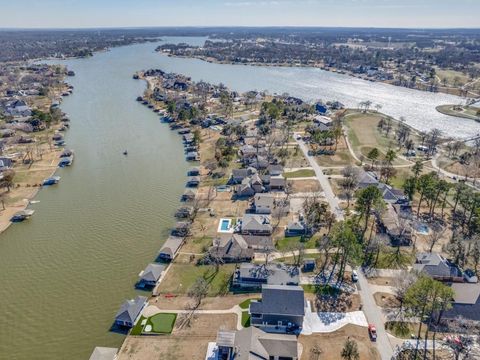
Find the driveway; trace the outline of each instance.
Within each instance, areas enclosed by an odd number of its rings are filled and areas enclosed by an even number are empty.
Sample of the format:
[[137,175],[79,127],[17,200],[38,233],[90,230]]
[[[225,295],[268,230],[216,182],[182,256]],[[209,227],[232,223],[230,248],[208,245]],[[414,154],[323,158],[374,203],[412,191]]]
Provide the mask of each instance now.
[[365,276],[362,271],[358,271],[358,282],[359,292],[362,303],[362,309],[369,323],[375,324],[377,331],[377,340],[376,345],[382,359],[391,359],[393,354],[393,350],[386,331],[384,327],[383,317],[380,308],[376,305],[371,288]]
[[343,211],[340,207],[338,198],[334,194],[331,187],[330,183],[327,177],[323,172],[324,168],[320,167],[317,162],[314,156],[308,155],[308,149],[304,141],[300,139],[296,139],[296,140],[306,159],[309,161],[310,165],[315,172],[317,180],[318,180],[324,192],[325,197],[328,203],[329,203],[330,209],[335,216],[337,220],[344,220],[344,216]]
[[314,333],[326,333],[333,332],[348,324],[352,324],[367,327],[368,323],[364,314],[362,311],[357,311],[344,313],[336,312],[311,312],[310,307],[307,307],[304,319],[302,334],[305,335],[310,335]]

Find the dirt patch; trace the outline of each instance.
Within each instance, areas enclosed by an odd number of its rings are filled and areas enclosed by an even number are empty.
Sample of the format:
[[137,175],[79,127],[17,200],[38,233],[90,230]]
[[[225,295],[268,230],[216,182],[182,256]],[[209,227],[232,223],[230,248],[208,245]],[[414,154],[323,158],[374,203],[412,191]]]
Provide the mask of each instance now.
[[[198,315],[192,320],[190,328],[179,329],[176,325],[172,335],[164,336],[128,336],[119,352],[118,359],[123,360],[129,359],[148,360],[152,359],[159,360],[181,359],[198,360],[204,360],[209,341],[215,341],[218,329],[235,330],[236,324],[236,315],[231,315]],[[176,324],[180,324],[179,319]]]
[[388,293],[381,292],[377,292],[375,293],[374,294],[374,298],[377,305],[378,306],[384,308],[395,308],[400,306],[400,303],[397,298],[393,295]]
[[352,294],[342,293],[339,295],[334,296],[310,294],[313,298],[311,302],[314,311],[321,312],[345,312],[358,311],[360,308],[361,300],[359,294]]
[[[258,298],[259,294],[250,294],[248,295],[230,295],[219,297],[208,297],[203,300],[199,310],[224,310],[232,308],[234,306],[239,304],[247,299]],[[178,310],[186,308],[192,301],[190,298],[183,296],[173,298],[171,297],[159,296],[159,297],[151,299],[150,303],[154,304],[161,309],[170,310]]]
[[[316,334],[308,336],[301,335],[299,338],[299,342],[303,345],[303,352],[300,360],[320,359],[323,360],[337,360],[341,358],[340,354],[344,345],[345,341],[348,337],[357,342],[361,360],[381,360],[377,350],[369,338],[366,328],[354,325],[347,325],[341,329],[331,333],[320,334]],[[318,357],[312,356],[312,350],[315,347],[320,349],[321,353]]]
[[290,181],[290,183],[292,187],[292,193],[303,193],[316,192],[320,192],[321,188],[319,182],[315,179],[311,179],[313,180],[300,180]]
[[372,284],[384,286],[393,286],[394,284],[395,278],[389,277],[375,277],[373,278],[368,278],[368,282]]

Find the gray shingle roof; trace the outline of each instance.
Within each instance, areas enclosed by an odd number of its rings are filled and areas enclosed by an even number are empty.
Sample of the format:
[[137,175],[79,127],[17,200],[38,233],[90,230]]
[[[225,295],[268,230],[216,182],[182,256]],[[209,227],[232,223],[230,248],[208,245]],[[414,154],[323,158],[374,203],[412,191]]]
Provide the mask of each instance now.
[[158,281],[161,275],[165,268],[163,265],[151,263],[145,269],[141,274],[140,276],[140,280],[151,282],[155,282]]
[[147,300],[147,298],[143,296],[138,296],[134,299],[125,301],[122,305],[120,309],[117,313],[115,317],[116,320],[119,320],[133,323],[140,313]]
[[262,285],[262,298],[261,302],[251,302],[250,307],[250,313],[273,314],[282,315],[303,316],[305,313],[305,305],[304,292],[303,288],[299,286],[281,285]]

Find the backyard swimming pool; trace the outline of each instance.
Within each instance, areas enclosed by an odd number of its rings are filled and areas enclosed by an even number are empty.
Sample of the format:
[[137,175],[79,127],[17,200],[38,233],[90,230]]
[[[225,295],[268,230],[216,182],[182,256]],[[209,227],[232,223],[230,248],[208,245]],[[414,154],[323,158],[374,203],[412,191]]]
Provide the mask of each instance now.
[[224,218],[220,219],[220,220],[217,232],[224,233],[229,233],[233,232],[232,224],[232,220],[230,219]]

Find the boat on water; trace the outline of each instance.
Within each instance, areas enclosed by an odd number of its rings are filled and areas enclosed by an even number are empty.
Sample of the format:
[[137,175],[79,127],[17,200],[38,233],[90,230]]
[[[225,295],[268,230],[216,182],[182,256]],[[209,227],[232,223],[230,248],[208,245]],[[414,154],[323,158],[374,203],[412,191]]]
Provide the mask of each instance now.
[[74,151],[70,149],[64,149],[60,155],[60,158],[69,157],[73,157]]
[[61,158],[59,163],[58,166],[64,168],[62,167],[70,166],[72,164],[73,160],[73,156],[69,156],[71,157],[63,157]]
[[61,177],[59,176],[53,176],[48,178],[47,178],[43,181],[43,185],[45,186],[57,184],[60,181]]
[[12,222],[21,222],[27,219],[33,215],[35,211],[30,209],[25,209],[14,214],[12,218],[9,220]]
[[124,156],[128,155],[128,151],[126,149],[123,153],[123,155],[126,155]]

